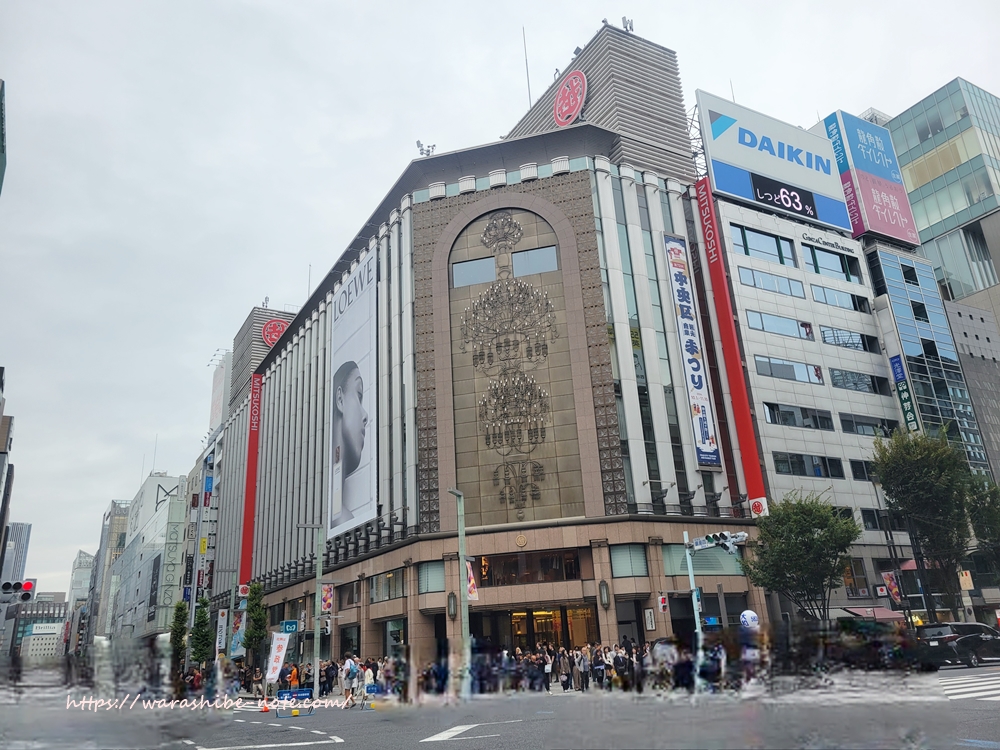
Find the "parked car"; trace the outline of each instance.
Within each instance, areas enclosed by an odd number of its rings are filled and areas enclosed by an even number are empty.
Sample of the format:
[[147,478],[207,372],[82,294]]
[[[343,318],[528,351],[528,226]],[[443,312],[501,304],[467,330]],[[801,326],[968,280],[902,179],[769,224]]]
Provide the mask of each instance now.
[[921,666],[934,669],[946,664],[965,664],[970,667],[979,667],[985,659],[1000,659],[1000,631],[980,623],[964,623],[950,622],[931,625],[918,626],[917,633],[918,652]]

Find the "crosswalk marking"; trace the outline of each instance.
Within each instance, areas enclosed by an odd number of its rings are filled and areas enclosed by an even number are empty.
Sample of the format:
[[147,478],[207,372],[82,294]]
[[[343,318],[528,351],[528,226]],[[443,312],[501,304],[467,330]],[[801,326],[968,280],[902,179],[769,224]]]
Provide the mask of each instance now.
[[942,689],[949,700],[961,700],[970,699],[1000,701],[1000,675],[995,672],[959,677],[940,677],[939,682]]

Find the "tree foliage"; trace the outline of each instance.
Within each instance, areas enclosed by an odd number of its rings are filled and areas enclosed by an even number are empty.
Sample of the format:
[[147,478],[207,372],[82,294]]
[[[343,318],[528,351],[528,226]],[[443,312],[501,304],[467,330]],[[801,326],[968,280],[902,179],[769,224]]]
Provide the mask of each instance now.
[[203,598],[198,601],[194,623],[191,633],[191,654],[194,661],[200,665],[213,660],[214,655],[215,637],[211,630],[209,611],[210,603],[207,599]]
[[757,519],[758,539],[750,545],[752,554],[741,561],[745,574],[754,585],[782,594],[811,616],[819,620],[828,620],[831,591],[842,585],[844,572],[850,560],[849,549],[862,533],[854,519],[837,516],[830,504],[814,493],[791,492],[785,495],[783,502],[772,504],[769,515]]
[[996,572],[1000,571],[1000,489],[994,483],[984,483],[975,487],[969,498],[968,505],[968,510],[973,531],[978,544],[978,549],[984,553]]
[[[928,577],[933,580],[932,589],[947,592],[951,609],[958,612],[960,597],[957,576],[959,565],[969,552],[971,533],[969,511],[974,499],[985,491],[984,479],[972,473],[963,450],[949,442],[943,429],[938,436],[896,430],[889,439],[876,439],[874,446],[874,466],[884,491],[888,507],[905,519],[928,564]],[[988,518],[985,497],[980,515],[984,520]]]
[[175,698],[183,699],[185,687],[183,672],[183,661],[186,649],[188,610],[186,602],[180,601],[175,604],[173,619],[170,631],[171,660],[170,677]]
[[267,610],[263,603],[263,585],[259,582],[250,583],[249,594],[247,601],[247,618],[243,641],[247,653],[255,666],[259,650],[267,637]]

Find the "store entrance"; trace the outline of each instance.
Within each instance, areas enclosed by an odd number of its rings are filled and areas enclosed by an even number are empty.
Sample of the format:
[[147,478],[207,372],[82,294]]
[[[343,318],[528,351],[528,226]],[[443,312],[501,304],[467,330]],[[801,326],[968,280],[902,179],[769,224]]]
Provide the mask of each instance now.
[[519,648],[524,652],[535,650],[540,643],[544,642],[557,648],[562,647],[570,648],[600,641],[596,605],[558,606],[546,608],[482,612],[470,613],[470,627],[475,652],[485,654],[498,654],[505,649],[512,651]]

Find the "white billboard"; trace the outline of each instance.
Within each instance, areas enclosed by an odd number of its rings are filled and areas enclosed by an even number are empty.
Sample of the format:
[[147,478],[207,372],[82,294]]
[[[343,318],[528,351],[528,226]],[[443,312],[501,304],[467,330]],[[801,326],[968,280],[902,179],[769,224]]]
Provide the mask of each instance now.
[[377,466],[377,443],[375,427],[377,423],[377,304],[377,256],[372,252],[362,260],[333,296],[330,350],[331,440],[328,535],[337,535],[376,518]]
[[57,635],[63,632],[64,627],[64,623],[33,623],[32,628],[31,635]]
[[851,226],[832,143],[823,137],[699,90],[696,94],[706,162],[714,191],[811,222],[849,231]]

